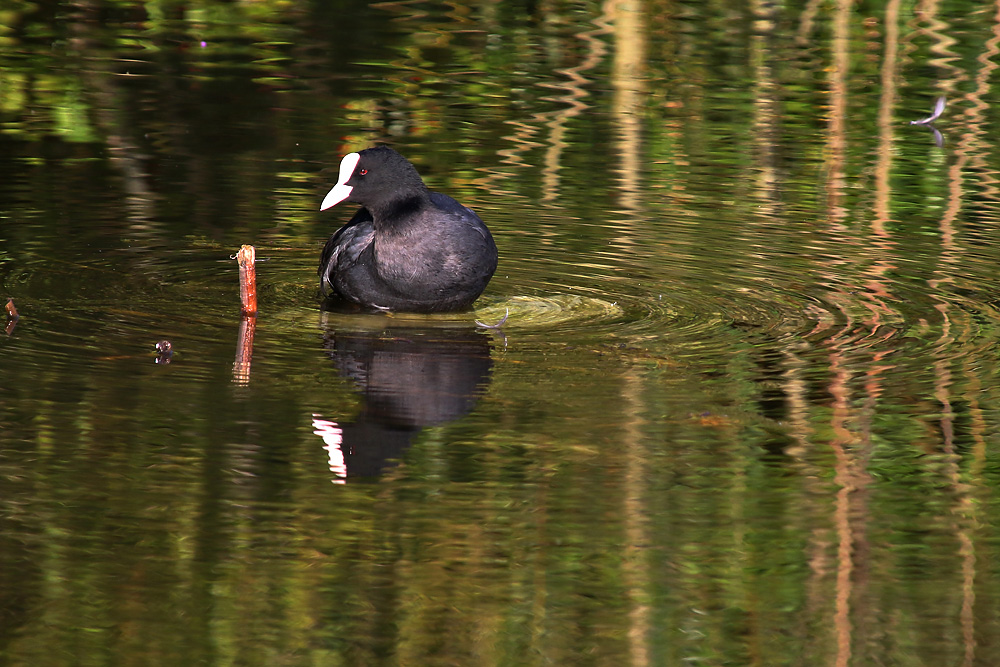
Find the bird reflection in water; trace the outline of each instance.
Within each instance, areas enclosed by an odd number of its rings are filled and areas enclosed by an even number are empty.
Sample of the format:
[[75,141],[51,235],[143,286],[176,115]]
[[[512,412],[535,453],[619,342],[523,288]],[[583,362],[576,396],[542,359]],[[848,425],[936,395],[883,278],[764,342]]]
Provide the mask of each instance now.
[[335,482],[343,483],[347,478],[376,477],[403,457],[416,435],[424,428],[456,420],[471,411],[489,384],[492,365],[490,336],[472,328],[420,328],[403,326],[376,330],[327,329],[324,335],[324,346],[340,373],[356,384],[364,399],[361,411],[351,423],[337,423],[317,414],[311,415],[314,433],[322,437]]

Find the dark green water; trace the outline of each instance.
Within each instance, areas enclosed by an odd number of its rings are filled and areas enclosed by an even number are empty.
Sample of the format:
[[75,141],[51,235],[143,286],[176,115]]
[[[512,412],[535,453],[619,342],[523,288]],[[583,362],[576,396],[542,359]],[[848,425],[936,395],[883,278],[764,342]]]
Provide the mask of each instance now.
[[[303,3],[18,3],[0,11],[0,298],[13,298],[21,318],[0,337],[0,663],[14,665],[994,665],[1000,663],[1000,384],[999,6],[982,3],[849,3]],[[410,157],[429,183],[479,211],[500,246],[501,267],[473,313],[439,316],[322,313],[315,268],[324,239],[351,216],[348,207],[317,211],[343,153],[386,142]],[[235,368],[241,325],[235,252],[244,243],[257,248],[260,303],[249,367]],[[934,130],[908,122],[927,116],[939,94],[949,101]],[[155,342],[172,341],[170,364],[156,363]],[[510,310],[501,331],[477,329],[473,320],[497,321]]]

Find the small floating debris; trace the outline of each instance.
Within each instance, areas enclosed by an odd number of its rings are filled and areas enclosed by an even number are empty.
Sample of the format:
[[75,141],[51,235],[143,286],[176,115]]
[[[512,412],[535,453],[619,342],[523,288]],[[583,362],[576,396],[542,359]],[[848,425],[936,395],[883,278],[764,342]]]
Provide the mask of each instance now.
[[172,361],[173,349],[172,343],[168,340],[165,339],[160,341],[155,344],[155,348],[157,352],[157,355],[155,359],[155,363],[160,364],[168,364]]
[[475,320],[475,324],[481,328],[490,329],[498,329],[504,324],[505,324],[509,317],[509,307],[508,307],[505,314],[503,318],[495,324],[487,324],[482,322],[478,320]]
[[910,121],[910,125],[927,125],[938,119],[942,114],[946,107],[946,99],[943,95],[936,99],[934,107],[930,116],[918,120]]
[[19,319],[19,314],[14,304],[13,298],[9,298],[6,305],[7,321],[5,329],[6,335],[10,336],[14,330]]

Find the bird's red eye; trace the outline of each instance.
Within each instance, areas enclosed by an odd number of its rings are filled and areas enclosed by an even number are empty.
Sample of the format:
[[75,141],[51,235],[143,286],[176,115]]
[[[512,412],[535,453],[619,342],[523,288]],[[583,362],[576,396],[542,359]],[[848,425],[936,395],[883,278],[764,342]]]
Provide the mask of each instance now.
[[364,176],[368,173],[368,170],[363,168],[359,171],[359,175]]

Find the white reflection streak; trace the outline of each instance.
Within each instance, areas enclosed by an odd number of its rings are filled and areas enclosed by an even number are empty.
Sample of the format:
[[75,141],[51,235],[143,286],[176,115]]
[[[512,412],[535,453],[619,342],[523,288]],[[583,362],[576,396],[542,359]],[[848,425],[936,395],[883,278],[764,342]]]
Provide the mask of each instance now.
[[337,484],[342,484],[346,483],[347,470],[342,447],[343,439],[342,430],[336,422],[323,419],[317,414],[313,414],[312,425],[314,429],[313,433],[321,437],[324,442],[324,448],[328,453],[329,470],[337,477],[330,482]]

